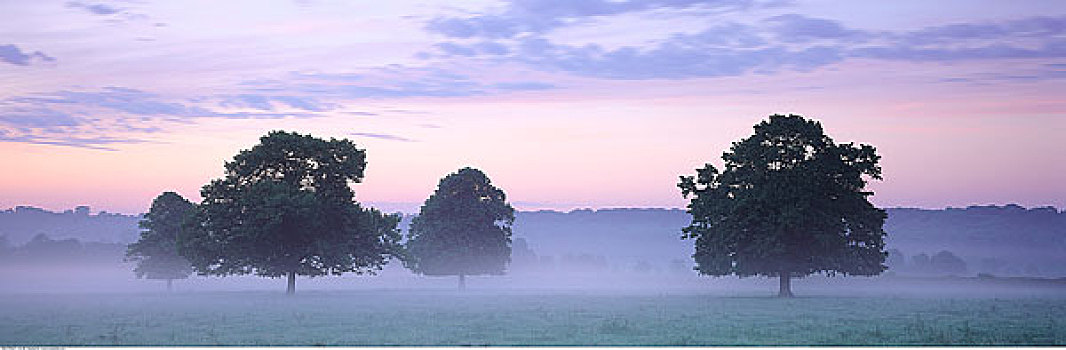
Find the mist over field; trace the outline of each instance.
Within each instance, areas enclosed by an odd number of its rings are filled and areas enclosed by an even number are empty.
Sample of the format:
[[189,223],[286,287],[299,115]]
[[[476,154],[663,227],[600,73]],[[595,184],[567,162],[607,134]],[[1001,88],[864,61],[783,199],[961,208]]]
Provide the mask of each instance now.
[[[471,286],[476,289],[566,289],[707,290],[734,283],[751,284],[760,278],[747,279],[698,277],[694,270],[692,240],[680,240],[680,230],[690,219],[684,211],[675,209],[605,209],[593,210],[518,212],[513,229],[512,257],[506,275],[474,277]],[[897,284],[909,279],[981,278],[1007,277],[1066,278],[1066,214],[1051,208],[1026,208],[1010,205],[937,210],[890,208],[885,226],[889,269],[879,280],[898,276]],[[62,213],[27,207],[21,207],[0,212],[0,260],[4,283],[0,293],[29,292],[65,293],[73,290],[101,292],[148,292],[161,290],[162,281],[137,280],[131,271],[135,264],[123,261],[126,245],[136,240],[140,216],[106,213],[90,213],[87,207]],[[395,288],[452,288],[455,277],[419,277],[394,260],[375,276],[350,275],[298,279],[300,289],[315,290]],[[174,282],[176,290],[271,290],[283,286],[283,280],[251,276],[195,277]],[[825,279],[839,285],[870,278],[837,278]],[[412,216],[406,215],[399,228],[406,230]],[[800,280],[797,287],[802,290],[805,280]]]
[[[1028,209],[1010,206],[939,210],[889,209],[889,250],[906,251],[907,256],[880,277],[811,276],[794,280],[795,300],[772,299],[776,279],[698,276],[692,269],[692,243],[678,238],[678,227],[685,224],[687,213],[669,209],[631,209],[519,212],[514,227],[512,261],[505,276],[468,276],[468,290],[456,291],[456,277],[417,276],[394,260],[376,275],[347,275],[297,279],[298,293],[290,298],[283,295],[285,280],[252,276],[196,277],[175,281],[170,293],[162,281],[134,278],[132,263],[121,260],[139,217],[113,214],[55,213],[25,208],[0,212],[0,223],[8,240],[0,257],[1,307],[0,344],[97,345],[361,345],[512,345],[917,344],[1064,344],[1066,331],[1058,316],[1066,311],[1066,279],[1062,279],[1062,250],[1063,214],[1049,209]],[[959,256],[966,266],[916,266],[912,255],[948,250]],[[966,225],[980,219],[983,230]],[[26,237],[49,231],[53,236]]]

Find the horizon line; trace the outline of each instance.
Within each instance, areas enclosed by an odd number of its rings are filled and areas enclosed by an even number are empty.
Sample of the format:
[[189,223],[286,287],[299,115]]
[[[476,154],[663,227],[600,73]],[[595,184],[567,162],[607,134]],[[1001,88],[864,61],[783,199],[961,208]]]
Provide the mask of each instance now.
[[[552,208],[516,208],[515,212],[535,213],[540,212],[552,212],[566,214],[589,211],[594,212],[612,210],[668,210],[686,211],[685,207],[655,206],[573,206],[568,209]],[[882,209],[902,209],[935,211],[942,210],[980,208],[1002,208],[1017,207],[1024,210],[1051,209],[1058,213],[1066,213],[1066,208],[1059,208],[1053,205],[1035,206],[1028,207],[1015,203],[1005,204],[973,204],[961,207],[949,206],[936,208],[912,206],[894,206],[878,207]],[[57,210],[26,204],[0,208],[0,213],[15,212],[20,208],[39,210],[55,214],[74,213],[77,208],[84,207],[88,210],[87,215],[114,214],[128,216],[141,216],[146,213],[135,213],[135,214],[102,210],[93,212],[90,205],[77,205],[72,208]],[[360,202],[361,207],[372,208],[391,214],[399,213],[405,216],[410,215],[417,215],[417,211],[397,210],[384,210],[383,207],[396,206],[413,206],[417,208],[421,208],[421,203],[398,202]]]

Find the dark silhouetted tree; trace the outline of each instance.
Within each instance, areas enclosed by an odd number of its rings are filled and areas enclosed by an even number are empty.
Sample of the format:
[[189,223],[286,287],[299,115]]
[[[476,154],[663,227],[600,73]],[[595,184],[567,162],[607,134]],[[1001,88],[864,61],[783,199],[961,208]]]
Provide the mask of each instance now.
[[375,209],[363,208],[356,202],[350,184],[362,182],[365,166],[365,152],[347,139],[324,140],[296,133],[273,131],[260,139],[260,144],[241,152],[225,164],[226,176],[207,185],[200,191],[203,198],[194,219],[179,238],[179,251],[188,259],[199,274],[212,275],[253,274],[272,278],[288,277],[287,294],[294,294],[296,275],[311,276],[375,273],[393,256],[398,255],[400,234],[396,227],[400,219],[398,215],[385,215]]
[[126,261],[136,261],[137,265],[133,270],[137,277],[158,280],[165,280],[167,284],[167,290],[171,291],[172,281],[176,279],[186,279],[192,272],[192,268],[188,260],[178,254],[176,242],[185,221],[195,211],[195,205],[176,193],[172,192],[164,192],[153,200],[150,210],[139,224],[142,231],[138,241],[129,245],[126,254]]
[[459,276],[459,289],[465,289],[465,277],[475,275],[503,275],[511,255],[511,226],[514,220],[514,209],[507,203],[504,192],[492,185],[488,177],[481,171],[468,167],[451,174],[441,180],[436,191],[426,201],[410,225],[407,248],[410,257],[405,263],[413,272],[430,276]]
[[873,193],[865,190],[867,178],[881,179],[881,170],[875,148],[869,145],[837,144],[825,134],[820,123],[795,115],[774,115],[755,126],[753,135],[733,144],[729,151],[723,154],[724,166],[722,172],[709,163],[694,176],[682,176],[678,185],[686,198],[691,198],[686,211],[693,216],[691,224],[683,229],[683,238],[695,239],[695,260],[700,274],[718,276],[734,274],[741,277],[760,275],[780,278],[779,297],[792,297],[790,278],[819,273],[853,275],[876,275],[884,271],[884,211],[873,206],[866,198]]

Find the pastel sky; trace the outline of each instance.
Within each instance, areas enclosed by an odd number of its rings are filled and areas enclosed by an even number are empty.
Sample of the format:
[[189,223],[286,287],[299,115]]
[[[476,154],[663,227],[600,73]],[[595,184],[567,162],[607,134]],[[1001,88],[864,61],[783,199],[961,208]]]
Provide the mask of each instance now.
[[936,207],[1016,203],[1026,206],[1066,205],[1066,1],[710,1],[692,0],[334,1],[73,1],[9,0],[0,2],[0,206],[31,205],[56,210],[82,205],[113,212],[140,213],[163,191],[172,190],[197,201],[200,186],[222,175],[222,163],[275,128],[353,140],[367,150],[368,166],[364,183],[356,185],[357,199],[388,210],[418,208],[443,176],[464,166],[482,168],[520,210],[622,207],[683,207],[676,179],[707,162],[717,164],[730,143],[751,134],[753,125],[775,113],[795,113],[819,120],[836,141],[874,144],[883,157],[884,181],[872,184],[877,206]]

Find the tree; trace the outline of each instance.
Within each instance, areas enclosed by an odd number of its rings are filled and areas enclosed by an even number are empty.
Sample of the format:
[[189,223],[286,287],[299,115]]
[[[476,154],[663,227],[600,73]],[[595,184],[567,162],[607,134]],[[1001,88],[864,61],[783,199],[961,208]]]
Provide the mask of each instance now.
[[203,187],[201,194],[203,200],[194,218],[179,238],[179,251],[190,261],[197,272],[204,275],[235,275],[252,274],[273,278],[288,277],[287,294],[295,294],[295,275],[311,276],[340,275],[346,272],[373,274],[398,253],[400,235],[396,227],[400,219],[398,215],[385,215],[375,209],[364,209],[356,202],[350,184],[362,182],[365,166],[365,152],[347,139],[325,141],[308,135],[278,131],[273,131],[260,139],[260,144],[241,152],[225,164],[226,176]]
[[138,226],[143,230],[138,241],[127,246],[126,260],[137,262],[134,272],[138,278],[162,280],[167,281],[167,290],[171,291],[173,279],[186,279],[192,272],[192,268],[188,260],[178,254],[176,240],[184,222],[195,210],[195,205],[176,193],[172,192],[164,192],[153,200],[150,210]]
[[691,198],[686,211],[693,217],[690,225],[684,228],[682,237],[695,240],[697,270],[704,275],[721,276],[733,274],[741,277],[761,275],[780,278],[779,297],[792,297],[790,277],[800,277],[820,272],[830,275],[876,275],[884,271],[884,211],[873,206],[866,198],[873,193],[864,190],[868,178],[881,179],[881,170],[875,148],[869,145],[837,144],[824,133],[820,123],[797,115],[773,115],[754,127],[754,134],[733,144],[729,151],[723,154],[724,167],[721,172],[711,164],[697,170],[697,176],[681,176],[679,186],[684,197]]
[[512,247],[510,269],[512,272],[519,268],[527,271],[532,270],[538,265],[539,259],[536,253],[530,248],[526,239],[524,238],[515,238],[513,241]]
[[929,267],[934,272],[941,275],[958,275],[965,274],[968,270],[967,265],[964,260],[963,260],[951,252],[946,250],[942,250],[929,258]]
[[405,263],[413,272],[430,276],[444,276],[457,275],[459,279],[459,289],[465,289],[465,277],[469,275],[503,275],[510,260],[511,226],[514,220],[514,209],[507,203],[504,192],[492,185],[487,176],[479,170],[467,167],[445,177],[439,182],[438,189],[426,201],[410,225],[407,247],[409,258]]

